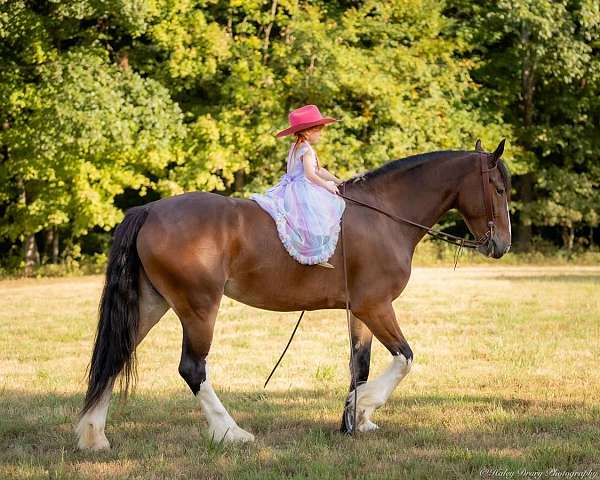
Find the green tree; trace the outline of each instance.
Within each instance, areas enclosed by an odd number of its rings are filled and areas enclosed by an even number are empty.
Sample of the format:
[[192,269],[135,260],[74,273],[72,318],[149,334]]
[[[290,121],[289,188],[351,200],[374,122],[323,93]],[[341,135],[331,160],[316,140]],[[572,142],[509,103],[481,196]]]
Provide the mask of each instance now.
[[325,144],[321,146],[321,158],[343,175],[349,175],[404,155],[441,148],[471,148],[478,136],[491,144],[507,133],[498,117],[464,103],[466,94],[477,87],[468,74],[472,61],[456,58],[464,48],[463,42],[445,35],[449,25],[436,1],[355,2],[350,6],[344,2],[299,2],[273,0],[269,2],[242,1],[162,3],[143,38],[132,44],[130,62],[168,87],[184,111],[189,129],[186,162],[171,169],[163,183],[165,194],[192,189],[216,189],[227,193],[256,191],[274,182],[284,167],[287,142],[274,140],[273,133],[284,125],[287,111],[306,103],[317,103],[323,111],[342,119],[341,125],[328,129]]
[[536,185],[539,199],[527,205],[529,217],[538,225],[559,227],[563,245],[569,252],[573,249],[576,229],[587,225],[590,233],[586,243],[591,244],[593,241],[593,229],[598,226],[600,219],[600,175],[587,173],[575,173],[556,167],[550,167],[542,172]]
[[[0,33],[5,41],[3,48],[4,67],[0,74],[0,90],[3,94],[1,143],[3,156],[0,166],[0,202],[5,206],[0,226],[0,236],[23,243],[26,265],[30,267],[39,260],[34,234],[43,230],[52,232],[53,241],[57,243],[59,230],[76,239],[96,226],[108,230],[121,220],[122,213],[114,206],[114,198],[126,188],[135,188],[143,194],[147,188],[155,188],[156,179],[167,165],[179,158],[178,142],[185,134],[179,107],[170,99],[169,92],[156,81],[142,77],[128,68],[116,65],[97,38],[87,38],[86,44],[63,49],[57,47],[65,38],[51,38],[56,31],[70,39],[72,18],[64,18],[60,7],[43,15],[28,8],[23,1],[10,4],[10,21],[0,24]],[[80,30],[76,30],[76,37],[86,38]],[[89,5],[80,1],[84,13]]]
[[0,69],[0,93],[4,101],[0,111],[2,158],[0,166],[0,236],[22,244],[34,258],[36,232],[45,232],[47,243],[56,243],[58,231],[77,240],[92,228],[110,229],[121,217],[114,200],[124,191],[169,195],[192,190],[206,190],[243,196],[274,183],[284,169],[288,141],[277,141],[273,134],[285,125],[288,110],[311,102],[342,121],[329,128],[319,149],[321,160],[345,177],[402,156],[435,149],[473,148],[476,137],[493,146],[503,136],[511,137],[511,128],[502,119],[503,110],[491,107],[494,98],[485,99],[485,83],[473,76],[487,66],[482,56],[473,55],[473,40],[432,0],[355,1],[237,0],[140,0],[136,2],[89,0],[32,3],[20,0],[3,4],[0,13],[0,57],[5,68]]
[[[600,66],[598,52],[600,45],[600,7],[596,0],[502,0],[482,3],[463,0],[448,0],[446,14],[456,19],[457,29],[471,46],[471,54],[481,60],[472,73],[473,77],[483,88],[474,100],[476,105],[496,112],[514,127],[518,145],[521,169],[517,178],[518,238],[521,248],[527,249],[531,243],[532,225],[553,225],[552,205],[560,205],[569,211],[574,203],[563,195],[554,198],[552,192],[561,190],[559,168],[567,184],[578,178],[585,184],[598,185],[597,170],[593,169],[600,146]],[[597,195],[588,195],[585,210],[598,209]],[[548,218],[542,216],[541,211],[548,212]],[[539,208],[546,202],[546,208]]]

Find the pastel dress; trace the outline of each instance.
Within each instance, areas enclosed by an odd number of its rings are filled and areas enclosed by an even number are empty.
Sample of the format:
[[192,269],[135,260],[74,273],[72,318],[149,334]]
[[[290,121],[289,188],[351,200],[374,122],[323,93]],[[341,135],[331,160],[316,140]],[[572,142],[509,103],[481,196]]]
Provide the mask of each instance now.
[[317,166],[316,154],[308,142],[303,142],[291,147],[288,153],[286,174],[282,176],[280,182],[263,195],[255,194],[250,197],[269,213],[276,223],[278,235],[289,254],[300,263],[310,265],[327,261],[334,254],[340,231],[340,221],[345,208],[344,200],[323,187],[312,182],[305,176],[303,160],[312,162],[316,172]]

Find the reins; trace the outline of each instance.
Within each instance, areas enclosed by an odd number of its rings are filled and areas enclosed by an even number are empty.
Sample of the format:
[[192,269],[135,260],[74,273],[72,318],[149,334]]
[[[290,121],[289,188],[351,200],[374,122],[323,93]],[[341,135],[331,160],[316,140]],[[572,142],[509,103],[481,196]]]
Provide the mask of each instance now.
[[435,229],[411,220],[389,213],[375,206],[347,196],[345,194],[346,181],[341,184],[344,193],[337,194],[346,200],[379,213],[393,220],[398,223],[408,224],[421,229],[434,238],[462,248],[476,249],[487,243],[488,239],[493,236],[495,225],[495,217],[492,204],[491,199],[487,194],[486,187],[489,182],[489,173],[497,168],[497,163],[491,168],[487,168],[486,159],[480,151],[480,171],[482,178],[482,182],[484,205],[487,221],[488,231],[476,240],[472,240]]
[[341,193],[338,195],[346,200],[379,213],[393,220],[398,223],[408,224],[421,229],[434,238],[461,247],[470,248],[474,249],[479,247],[486,242],[478,240],[472,240],[428,227],[417,222],[394,215],[379,208],[369,204],[347,196]]
[[[489,172],[497,168],[497,163],[491,168],[487,168],[487,157],[483,157],[483,152],[479,152],[480,168],[484,201],[484,206],[488,229],[478,240],[472,240],[435,229],[411,220],[392,214],[372,205],[347,196],[345,191],[347,182],[340,184],[343,193],[337,192],[339,196],[347,201],[379,213],[398,223],[407,224],[421,229],[434,238],[459,247],[454,257],[454,268],[456,269],[457,262],[463,248],[475,249],[487,244],[492,239],[495,228],[495,218],[492,200],[488,195],[487,185],[490,183]],[[355,435],[357,421],[357,391],[358,387],[355,368],[351,329],[351,310],[348,285],[347,259],[345,249],[344,220],[340,219],[340,238],[344,280],[346,315],[350,348],[350,359],[351,381],[354,386],[354,403],[352,424],[348,433]],[[264,389],[282,360],[290,345],[304,315],[304,309],[300,315],[298,320],[287,344],[264,384]],[[347,404],[343,414],[346,415]],[[343,417],[348,421],[348,417]]]

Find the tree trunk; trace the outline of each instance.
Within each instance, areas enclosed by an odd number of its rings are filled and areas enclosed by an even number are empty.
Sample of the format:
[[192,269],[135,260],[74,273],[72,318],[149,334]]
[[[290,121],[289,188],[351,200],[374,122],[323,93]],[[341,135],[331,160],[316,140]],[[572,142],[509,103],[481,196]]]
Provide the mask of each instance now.
[[59,237],[58,230],[56,226],[52,226],[45,230],[44,247],[44,262],[49,262],[54,264],[58,263],[59,249]]
[[535,62],[534,53],[532,52],[529,40],[530,34],[529,27],[525,25],[522,29],[521,35],[521,39],[525,52],[521,73],[522,77],[521,95],[523,114],[523,125],[526,131],[526,140],[529,140],[530,133],[528,130],[532,124],[534,109],[534,102],[533,104],[535,85]]
[[30,234],[27,238],[24,244],[23,249],[23,253],[25,262],[25,266],[24,271],[25,276],[32,276],[35,266],[39,265],[40,261],[39,251],[38,250],[37,245],[34,234]]
[[[515,236],[515,250],[520,251],[529,251],[532,244],[532,229],[531,220],[522,212],[520,216],[520,221],[516,229]],[[525,204],[531,202],[533,199],[534,176],[532,172],[529,172],[519,177],[518,188],[519,200]]]
[[572,251],[574,243],[574,228],[565,226],[562,229],[562,234],[563,246],[570,252]]
[[232,17],[233,15],[231,7],[228,12],[227,23],[226,31],[227,31],[232,38],[233,38],[233,19]]
[[42,260],[41,260],[43,264],[50,262],[54,231],[52,227],[50,227],[44,230],[44,244]]
[[118,66],[123,70],[128,71],[130,67],[129,66],[129,56],[127,50],[122,50],[124,51],[119,52],[117,59]]
[[265,30],[265,37],[263,43],[263,63],[266,64],[269,56],[268,51],[270,39],[270,35],[275,19],[277,8],[277,0],[273,0],[271,7],[271,19]]
[[[525,53],[523,59],[521,75],[521,101],[523,128],[520,143],[524,146],[526,150],[532,151],[531,132],[531,127],[533,123],[534,105],[535,75],[535,60],[530,43],[530,26],[524,23],[521,29],[521,43]],[[520,201],[524,204],[528,204],[533,201],[533,197],[534,175],[532,171],[520,176],[518,195]],[[522,251],[526,251],[530,250],[532,242],[532,227],[530,221],[525,224],[522,220],[516,230],[516,249]]]
[[[23,245],[23,256],[25,264],[24,273],[28,277],[33,274],[33,270],[35,266],[39,265],[40,261],[39,251],[37,245],[34,233],[27,234],[26,239]],[[24,181],[18,177],[16,179],[16,184],[18,191],[18,203],[24,206],[27,204],[27,198]]]
[[53,264],[57,264],[59,260],[59,232],[57,226],[53,227],[54,232],[52,246],[52,262]]
[[237,192],[242,192],[243,189],[245,184],[245,175],[243,170],[239,170],[234,173],[234,191]]

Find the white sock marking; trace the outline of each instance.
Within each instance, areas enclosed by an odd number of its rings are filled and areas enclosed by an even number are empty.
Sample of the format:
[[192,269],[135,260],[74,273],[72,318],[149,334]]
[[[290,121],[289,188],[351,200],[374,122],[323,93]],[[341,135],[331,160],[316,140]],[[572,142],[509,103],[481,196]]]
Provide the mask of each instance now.
[[[377,378],[364,384],[358,386],[357,397],[358,408],[357,415],[357,427],[359,431],[368,431],[379,427],[369,420],[375,409],[379,408],[387,401],[394,390],[400,382],[408,373],[412,365],[412,360],[408,360],[403,355],[393,356],[392,364]],[[349,393],[349,399],[352,406],[354,403],[354,392]]]
[[200,389],[197,395],[202,409],[206,417],[209,427],[209,435],[216,441],[240,441],[245,442],[254,440],[254,436],[248,432],[240,428],[229,414],[218,398],[208,378],[208,366],[206,367],[207,379],[201,384]]
[[100,399],[94,407],[86,412],[81,418],[75,430],[78,437],[78,448],[83,449],[99,450],[111,448],[104,432],[108,410],[111,398],[113,385],[111,383],[106,389]]

